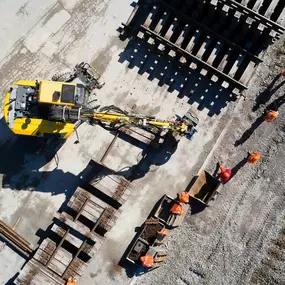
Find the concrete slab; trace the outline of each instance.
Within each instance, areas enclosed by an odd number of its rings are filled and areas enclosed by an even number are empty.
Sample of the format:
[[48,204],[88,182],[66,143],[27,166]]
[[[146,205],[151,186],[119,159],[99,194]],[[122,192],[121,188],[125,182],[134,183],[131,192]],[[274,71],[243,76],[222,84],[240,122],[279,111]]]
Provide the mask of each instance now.
[[69,20],[71,16],[70,15],[67,11],[63,10],[60,11],[52,16],[45,25],[52,33],[54,33],[58,32],[61,27]]
[[70,12],[71,12],[80,1],[76,0],[60,0],[60,2],[64,7],[64,8]]
[[13,50],[13,46],[20,40],[24,38],[27,33],[37,24],[39,20],[51,10],[57,2],[56,0],[52,0],[43,2],[38,0],[20,0],[15,4],[8,0],[4,0],[0,2],[0,12],[1,22],[0,33],[1,41],[6,43],[0,46],[0,62]]

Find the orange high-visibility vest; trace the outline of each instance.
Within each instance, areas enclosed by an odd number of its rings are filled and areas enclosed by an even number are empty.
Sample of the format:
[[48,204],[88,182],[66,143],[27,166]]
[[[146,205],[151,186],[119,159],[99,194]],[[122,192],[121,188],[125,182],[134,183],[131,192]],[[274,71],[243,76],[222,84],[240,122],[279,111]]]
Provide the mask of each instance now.
[[163,229],[165,230],[159,231],[156,233],[163,236],[166,236],[168,234],[168,230],[167,229]]
[[184,210],[182,206],[176,203],[175,203],[170,210],[171,212],[171,213],[179,215],[182,215],[184,212]]
[[189,201],[189,193],[187,192],[181,192],[179,195],[179,202],[184,203],[188,203]]
[[72,278],[69,278],[67,281],[66,285],[76,285],[77,283],[77,281],[76,280],[72,280]]
[[272,111],[272,110],[268,112],[267,113],[265,117],[265,121],[270,122],[274,121],[278,116],[278,111]]
[[258,152],[254,152],[251,154],[250,155],[248,159],[248,163],[251,164],[256,164],[257,162],[260,158],[261,157],[259,153]]
[[142,263],[142,265],[149,268],[150,267],[153,265],[154,261],[153,257],[150,255],[146,254],[146,255],[141,257],[140,259]]
[[220,172],[221,170],[220,177],[223,183],[225,183],[230,179],[232,171],[231,173],[231,169],[226,169],[222,166],[220,166]]

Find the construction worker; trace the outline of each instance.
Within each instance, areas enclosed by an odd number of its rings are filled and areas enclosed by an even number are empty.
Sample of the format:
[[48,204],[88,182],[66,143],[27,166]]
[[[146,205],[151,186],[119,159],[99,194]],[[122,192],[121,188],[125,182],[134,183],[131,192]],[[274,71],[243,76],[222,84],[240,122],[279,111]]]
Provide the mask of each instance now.
[[66,285],[76,285],[77,284],[77,280],[72,278],[71,276],[70,278],[68,278]]
[[143,266],[149,268],[153,266],[154,262],[154,260],[152,256],[148,254],[145,254],[147,255],[141,257],[140,260],[141,261]]
[[285,76],[285,70],[283,70],[279,73],[283,76]]
[[278,111],[270,110],[266,111],[266,113],[265,118],[264,116],[265,121],[270,122],[275,121],[273,120],[277,119],[278,115]]
[[184,213],[184,209],[183,208],[180,204],[176,203],[175,203],[170,210],[171,212],[171,213],[179,215],[182,215]]
[[179,202],[187,204],[185,203],[189,203],[189,192],[184,192],[186,191],[179,193]]
[[218,163],[218,164],[220,168],[220,176],[222,183],[226,183],[230,178],[232,173],[231,169],[226,169],[220,164],[222,163]]
[[256,164],[257,162],[261,157],[261,156],[258,152],[254,152],[252,153],[248,153],[249,157],[248,155],[248,163],[251,164]]

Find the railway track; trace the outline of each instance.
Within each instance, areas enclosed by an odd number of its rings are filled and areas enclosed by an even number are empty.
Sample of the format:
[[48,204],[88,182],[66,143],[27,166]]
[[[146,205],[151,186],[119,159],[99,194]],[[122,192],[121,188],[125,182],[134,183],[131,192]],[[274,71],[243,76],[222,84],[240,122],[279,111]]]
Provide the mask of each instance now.
[[184,66],[197,71],[226,88],[231,88],[237,94],[246,89],[257,65],[262,61],[267,47],[280,37],[284,33],[285,13],[285,1],[281,0],[204,0],[139,0],[128,20],[124,26],[123,33],[129,37],[138,37],[144,39],[147,43],[161,52],[175,58]]

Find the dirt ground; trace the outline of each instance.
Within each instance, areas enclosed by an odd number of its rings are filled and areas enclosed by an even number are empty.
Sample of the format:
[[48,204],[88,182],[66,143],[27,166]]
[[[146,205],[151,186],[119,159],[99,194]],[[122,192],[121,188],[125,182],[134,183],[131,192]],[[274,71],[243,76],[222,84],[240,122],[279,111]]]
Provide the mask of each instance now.
[[[144,275],[137,280],[136,284],[177,284],[181,285],[210,284],[285,284],[285,248],[284,243],[285,219],[285,178],[284,174],[285,160],[285,149],[284,145],[285,135],[285,78],[279,76],[279,72],[285,65],[285,53],[284,38],[270,48],[269,53],[264,63],[259,66],[256,75],[243,99],[238,103],[227,128],[217,145],[213,150],[205,165],[208,170],[215,171],[216,161],[222,161],[225,165],[233,170],[234,176],[221,190],[221,194],[212,206],[197,214],[189,213],[182,227],[176,230],[170,237],[168,246],[170,254],[166,263],[160,268]],[[267,123],[260,119],[266,107],[271,109],[273,105],[279,109],[279,118],[271,123]],[[247,164],[245,158],[248,151],[258,151],[262,157],[256,166]]]

